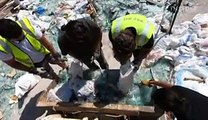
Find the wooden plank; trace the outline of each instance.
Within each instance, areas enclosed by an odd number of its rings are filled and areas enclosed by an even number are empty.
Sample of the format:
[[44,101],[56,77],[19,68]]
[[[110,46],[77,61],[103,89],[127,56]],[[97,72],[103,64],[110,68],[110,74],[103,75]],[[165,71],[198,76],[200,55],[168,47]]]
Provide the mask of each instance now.
[[57,84],[53,81],[49,86],[46,91],[44,91],[38,100],[36,106],[41,107],[53,107],[55,111],[70,112],[70,113],[72,112],[91,113],[108,114],[114,115],[119,115],[138,116],[148,116],[154,118],[156,118],[163,114],[161,113],[156,113],[153,106],[137,106],[122,104],[108,104],[96,103],[92,103],[86,102],[82,104],[66,103],[49,102],[47,101],[47,97],[48,91],[56,86]]
[[135,116],[139,115],[139,113],[153,114],[157,114],[154,111],[154,107],[152,106],[137,106],[122,104],[108,104],[96,103],[92,103],[86,102],[82,104],[66,103],[49,102],[48,103],[46,99],[47,97],[47,91],[44,91],[38,100],[36,106],[39,107],[52,107],[56,110],[58,111],[71,112],[77,111],[86,112],[93,112],[98,113],[113,114],[130,115]]
[[121,104],[106,104],[108,105],[102,104],[100,103],[96,105],[93,103],[84,103],[80,105],[78,105],[71,103],[58,103],[55,107],[54,105],[54,109],[58,111],[71,112],[75,111],[88,112],[104,113],[107,114],[114,114],[125,115],[138,116],[140,112],[151,114],[155,114],[154,109],[154,107],[150,106],[136,106]]
[[153,106],[137,106],[122,104],[108,104],[96,103],[92,103],[86,102],[82,104],[66,103],[48,102],[47,103],[46,97],[47,93],[45,90],[40,97],[38,101],[36,106],[41,107],[53,107],[56,111],[73,112],[77,111],[86,112],[98,113],[113,114],[130,115],[134,116],[138,116],[140,114],[138,113],[155,114]]

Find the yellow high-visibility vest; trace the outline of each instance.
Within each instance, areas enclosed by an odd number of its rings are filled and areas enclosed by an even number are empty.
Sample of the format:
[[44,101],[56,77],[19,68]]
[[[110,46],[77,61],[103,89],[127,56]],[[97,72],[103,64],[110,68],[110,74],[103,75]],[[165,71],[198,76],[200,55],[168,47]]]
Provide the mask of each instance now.
[[127,28],[131,27],[135,28],[137,33],[136,40],[136,48],[144,45],[149,41],[153,34],[155,30],[153,23],[149,22],[145,16],[144,15],[136,14],[129,14],[122,17],[115,19],[112,23],[111,30],[112,38],[115,39],[115,38],[119,33]]
[[[35,50],[39,52],[44,54],[48,54],[50,53],[39,41],[35,36],[35,31],[29,20],[27,18],[23,18],[21,21],[17,21],[17,24],[21,26],[23,30],[23,32],[28,41]],[[23,51],[13,44],[8,40],[0,36],[0,41],[6,44],[11,49],[11,53],[15,59],[17,61],[28,67],[34,67],[34,64],[30,57]],[[3,53],[8,53],[5,48],[1,45],[0,46],[0,51],[5,52]]]

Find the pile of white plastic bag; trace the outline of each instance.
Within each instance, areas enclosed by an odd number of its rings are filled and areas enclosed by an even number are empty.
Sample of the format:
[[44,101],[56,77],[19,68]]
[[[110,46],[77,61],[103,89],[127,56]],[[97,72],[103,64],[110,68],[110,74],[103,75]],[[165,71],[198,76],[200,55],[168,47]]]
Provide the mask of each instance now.
[[179,85],[184,86],[197,91],[207,96],[208,96],[208,91],[207,93],[208,87],[207,83],[208,75],[208,66],[207,68],[208,62],[208,14],[199,14],[194,17],[192,21],[186,21],[183,23],[174,26],[171,35],[167,35],[163,38],[162,38],[158,44],[162,41],[165,46],[166,44],[166,49],[161,49],[153,50],[149,55],[146,60],[146,64],[147,66],[156,62],[158,59],[163,58],[167,59],[171,61],[175,68],[174,69],[173,82],[177,85]]

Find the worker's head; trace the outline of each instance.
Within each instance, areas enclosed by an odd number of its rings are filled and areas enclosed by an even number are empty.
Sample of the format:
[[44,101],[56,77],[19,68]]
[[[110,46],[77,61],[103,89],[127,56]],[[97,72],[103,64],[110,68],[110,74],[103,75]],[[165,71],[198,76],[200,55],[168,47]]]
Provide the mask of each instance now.
[[116,36],[114,42],[113,40],[113,45],[114,57],[119,61],[120,61],[121,64],[125,64],[127,61],[128,60],[130,59],[135,48],[135,40],[136,34],[134,30],[135,29],[129,28],[128,28],[123,31],[122,31]]
[[185,98],[179,93],[171,89],[160,88],[162,89],[158,89],[153,93],[152,98],[154,102],[154,104],[165,111],[175,111],[179,112],[182,111],[185,101]]
[[87,33],[88,29],[84,23],[80,21],[76,20],[71,20],[73,21],[69,21],[67,24],[67,25],[62,26],[61,30],[66,32],[68,36],[69,35],[71,37],[75,38],[76,40],[76,42],[80,43],[84,42],[85,39],[83,38],[86,38]]
[[9,19],[0,19],[0,35],[4,38],[8,39],[9,40],[19,40],[17,41],[23,40],[25,36],[24,36],[22,28],[14,21]]

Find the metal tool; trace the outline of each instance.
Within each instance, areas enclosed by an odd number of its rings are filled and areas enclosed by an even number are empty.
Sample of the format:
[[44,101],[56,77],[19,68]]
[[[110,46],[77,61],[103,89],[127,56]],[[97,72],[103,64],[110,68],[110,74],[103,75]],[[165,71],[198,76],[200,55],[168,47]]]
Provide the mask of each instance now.
[[103,72],[101,67],[100,66],[98,61],[94,59],[95,60],[93,60],[95,64],[99,67],[99,72],[100,70],[101,75],[103,75]]

